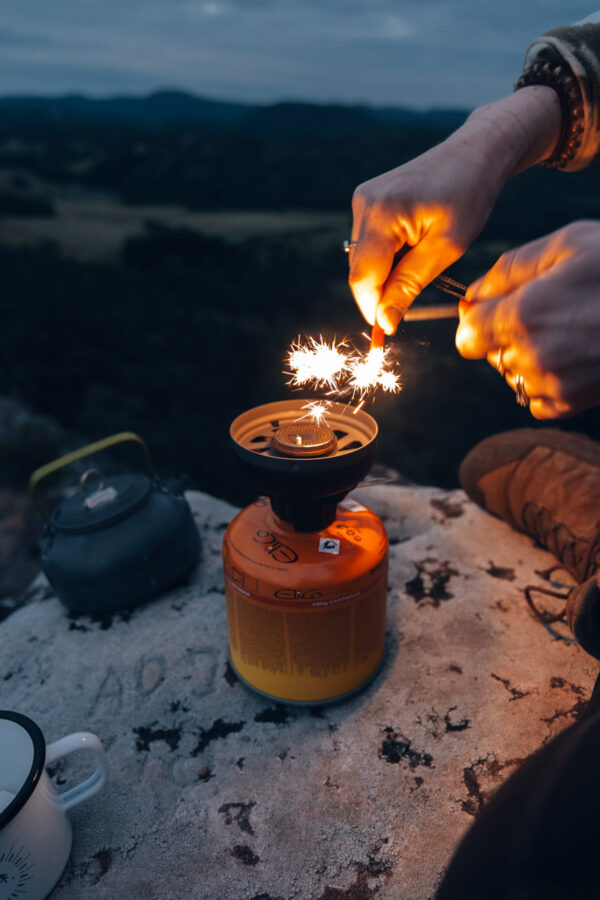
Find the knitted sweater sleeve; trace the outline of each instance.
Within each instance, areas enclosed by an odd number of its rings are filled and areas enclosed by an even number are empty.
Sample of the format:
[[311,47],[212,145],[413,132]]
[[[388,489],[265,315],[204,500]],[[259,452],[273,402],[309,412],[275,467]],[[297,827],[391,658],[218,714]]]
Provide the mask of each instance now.
[[571,26],[560,27],[550,30],[531,43],[526,52],[524,67],[525,71],[536,63],[548,63],[552,66],[559,65],[569,70],[578,83],[582,100],[583,130],[579,144],[574,155],[563,168],[567,171],[576,171],[600,160],[600,11]]

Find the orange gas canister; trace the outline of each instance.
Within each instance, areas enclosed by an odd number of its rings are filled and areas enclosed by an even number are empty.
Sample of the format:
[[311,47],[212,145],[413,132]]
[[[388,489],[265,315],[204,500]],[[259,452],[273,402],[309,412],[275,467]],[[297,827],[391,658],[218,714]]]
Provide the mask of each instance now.
[[388,542],[384,526],[374,513],[346,495],[368,471],[375,448],[378,425],[363,411],[354,416],[345,404],[330,404],[327,426],[300,422],[302,401],[283,401],[252,409],[235,420],[230,431],[236,452],[251,482],[265,495],[238,514],[226,530],[223,551],[231,664],[246,685],[273,699],[293,703],[320,704],[344,698],[367,684],[378,670],[383,659],[386,609]]

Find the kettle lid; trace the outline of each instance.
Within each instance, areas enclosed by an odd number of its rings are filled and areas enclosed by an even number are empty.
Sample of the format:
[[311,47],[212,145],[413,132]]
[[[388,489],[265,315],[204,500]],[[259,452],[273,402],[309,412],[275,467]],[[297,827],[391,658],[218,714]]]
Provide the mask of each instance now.
[[53,511],[50,518],[51,527],[61,532],[72,534],[84,533],[101,528],[129,515],[147,502],[152,492],[153,482],[147,475],[139,473],[112,476],[109,483],[105,483],[101,480],[91,486],[82,480],[82,488],[58,505]]

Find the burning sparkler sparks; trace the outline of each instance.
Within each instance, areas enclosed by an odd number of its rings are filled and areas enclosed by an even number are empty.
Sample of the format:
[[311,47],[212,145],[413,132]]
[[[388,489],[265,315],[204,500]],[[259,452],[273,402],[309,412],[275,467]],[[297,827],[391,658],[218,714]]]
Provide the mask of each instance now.
[[[395,371],[389,348],[373,347],[367,352],[359,351],[347,341],[336,342],[308,337],[304,344],[299,340],[292,345],[287,357],[290,377],[289,385],[296,387],[309,385],[316,390],[326,390],[328,395],[349,396],[359,403],[358,409],[379,387],[386,392],[395,393],[401,390],[400,374]],[[302,408],[309,410],[306,416],[319,423],[323,421],[326,413],[326,401],[315,401]]]
[[324,423],[326,414],[330,408],[330,401],[310,401],[300,408],[307,411],[306,414],[300,417],[298,421],[308,418],[312,420],[315,424],[320,425]]
[[396,393],[402,389],[400,381],[400,377],[398,374],[391,371],[383,371],[378,378],[378,383],[385,392]]
[[352,361],[350,373],[349,384],[353,391],[363,397],[368,391],[377,386],[379,378],[383,370],[385,350],[382,348],[372,348],[362,357]]
[[290,383],[294,386],[302,386],[310,383],[315,389],[326,389],[335,393],[339,388],[339,384],[347,365],[348,356],[344,349],[348,345],[344,342],[336,343],[334,339],[330,344],[320,337],[319,341],[309,336],[305,345],[299,341],[291,345],[287,360],[292,376]]

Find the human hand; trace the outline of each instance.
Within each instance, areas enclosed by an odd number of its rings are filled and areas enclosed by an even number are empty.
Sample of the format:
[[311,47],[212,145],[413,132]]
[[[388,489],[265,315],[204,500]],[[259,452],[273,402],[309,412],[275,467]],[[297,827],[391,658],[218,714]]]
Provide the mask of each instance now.
[[[444,142],[404,165],[360,185],[354,193],[352,239],[358,243],[351,252],[349,283],[361,312],[371,326],[376,320],[387,334],[393,334],[406,310],[425,286],[464,253],[486,222],[502,185],[511,176],[546,157],[554,149],[561,122],[560,102],[553,89],[543,86],[533,86],[518,91],[509,97],[474,112],[461,127]],[[410,248],[391,272],[395,254],[407,246]]]
[[[426,285],[462,255],[480,231],[488,217],[500,188],[473,152],[446,143],[429,151],[406,164],[360,185],[354,193],[352,238],[358,242],[350,254],[349,283],[362,314],[371,326],[376,320],[387,334],[393,334],[406,310]],[[394,257],[406,244],[410,248],[391,271]]]
[[532,415],[539,419],[555,419],[600,404],[600,220],[575,222],[547,236],[504,254],[485,276],[471,285],[459,308],[460,320],[455,342],[461,355],[468,358],[486,358],[496,368],[500,362],[509,386],[515,389],[517,375],[521,375]]

